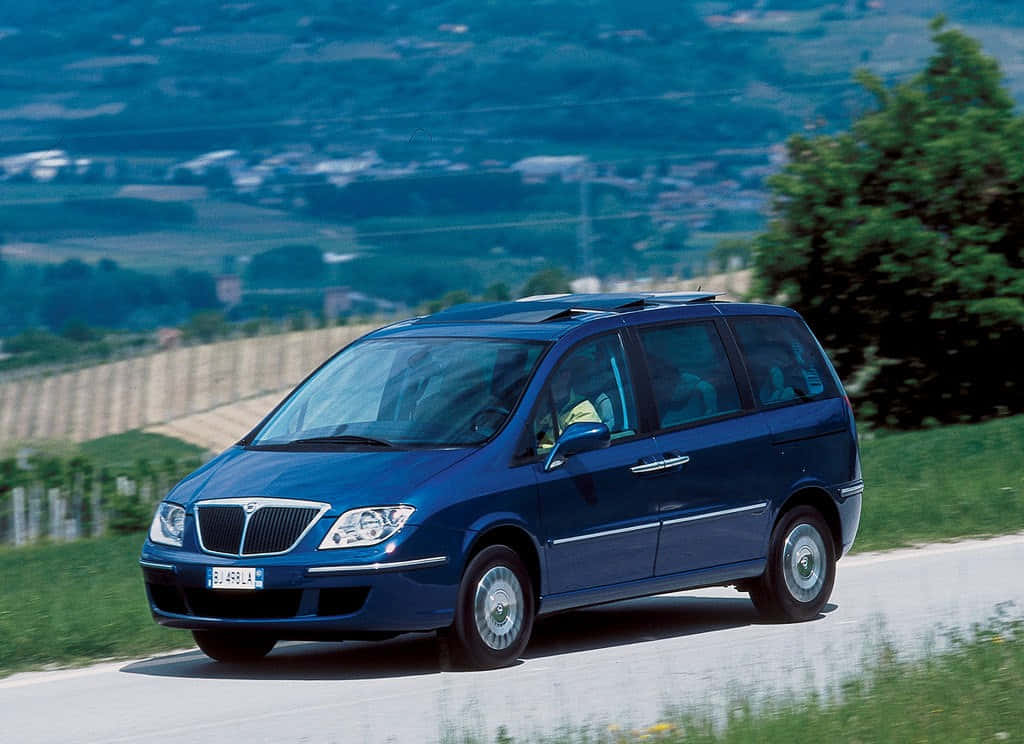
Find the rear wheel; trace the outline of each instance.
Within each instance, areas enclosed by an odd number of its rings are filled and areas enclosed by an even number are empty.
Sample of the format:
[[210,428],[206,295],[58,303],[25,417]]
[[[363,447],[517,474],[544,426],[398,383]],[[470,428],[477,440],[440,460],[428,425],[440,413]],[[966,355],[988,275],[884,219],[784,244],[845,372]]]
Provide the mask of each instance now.
[[220,662],[235,663],[252,662],[261,659],[269,653],[276,644],[276,640],[262,635],[240,632],[201,630],[194,630],[192,634],[199,648],[210,658]]
[[762,615],[769,619],[792,622],[808,620],[818,616],[831,594],[835,578],[835,550],[830,531],[820,512],[809,506],[799,506],[784,515],[773,531],[765,573],[751,584],[750,593],[752,601]]
[[469,562],[460,585],[454,625],[446,633],[449,646],[456,661],[472,668],[492,668],[509,665],[519,658],[529,641],[535,612],[533,591],[528,572],[517,553],[504,546],[489,546],[479,553]]

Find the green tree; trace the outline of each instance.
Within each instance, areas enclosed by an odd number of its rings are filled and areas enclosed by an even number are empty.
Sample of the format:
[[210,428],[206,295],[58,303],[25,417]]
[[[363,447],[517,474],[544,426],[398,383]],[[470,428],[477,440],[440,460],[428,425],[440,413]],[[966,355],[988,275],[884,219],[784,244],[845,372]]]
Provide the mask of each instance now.
[[185,337],[203,342],[210,342],[226,334],[228,327],[223,313],[218,311],[202,311],[194,314],[183,327]]
[[1000,412],[1024,410],[1020,376],[1006,366],[1012,351],[1024,346],[1024,120],[1015,113],[996,61],[982,53],[977,42],[959,31],[947,29],[941,16],[931,24],[936,50],[924,70],[909,81],[889,88],[869,73],[858,72],[858,79],[878,102],[845,133],[811,138],[796,135],[788,141],[789,165],[772,180],[776,217],[757,245],[756,262],[763,296],[782,295],[802,312],[834,356],[842,376],[857,381],[850,391],[863,403],[862,414],[882,425],[916,427],[929,417],[945,421],[980,419]]
[[253,256],[247,272],[248,278],[255,283],[278,285],[317,283],[326,279],[326,268],[320,248],[314,245],[302,244],[293,244],[277,247]]
[[708,259],[714,264],[714,268],[720,271],[729,271],[735,268],[745,268],[750,262],[752,255],[751,240],[736,238],[727,238],[718,241],[708,254]]
[[485,290],[481,299],[484,301],[495,301],[499,302],[508,301],[512,299],[510,287],[503,282],[497,282],[488,286]]
[[451,290],[439,299],[428,302],[425,307],[427,314],[433,314],[450,307],[461,304],[471,302],[473,299],[469,292],[462,290]]
[[569,278],[560,267],[551,267],[540,271],[529,278],[520,292],[520,297],[527,297],[537,295],[557,294],[570,292]]

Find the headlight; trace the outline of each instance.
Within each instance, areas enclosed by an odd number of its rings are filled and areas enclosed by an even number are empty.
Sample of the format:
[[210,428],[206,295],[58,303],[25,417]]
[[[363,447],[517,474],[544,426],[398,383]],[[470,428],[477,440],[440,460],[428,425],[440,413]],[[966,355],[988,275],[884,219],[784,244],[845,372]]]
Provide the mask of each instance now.
[[376,545],[390,538],[400,530],[415,509],[411,506],[399,505],[398,506],[366,507],[347,511],[338,518],[319,546],[320,550],[351,547],[362,547]]
[[178,547],[182,547],[182,539],[184,530],[185,514],[185,509],[178,505],[161,501],[156,510],[149,533],[149,537],[152,542]]

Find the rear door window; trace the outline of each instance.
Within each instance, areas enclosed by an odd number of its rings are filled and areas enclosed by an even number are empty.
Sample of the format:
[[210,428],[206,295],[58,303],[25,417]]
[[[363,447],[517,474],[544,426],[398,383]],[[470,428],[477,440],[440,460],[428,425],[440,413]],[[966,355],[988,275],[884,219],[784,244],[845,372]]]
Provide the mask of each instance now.
[[642,328],[639,332],[650,375],[653,397],[657,408],[660,430],[741,411],[741,405],[737,386],[722,341],[712,321]]
[[797,401],[812,400],[836,396],[837,392],[833,378],[819,349],[804,324],[795,318],[777,317],[730,318],[731,324],[747,363],[755,398],[761,406],[775,406]]

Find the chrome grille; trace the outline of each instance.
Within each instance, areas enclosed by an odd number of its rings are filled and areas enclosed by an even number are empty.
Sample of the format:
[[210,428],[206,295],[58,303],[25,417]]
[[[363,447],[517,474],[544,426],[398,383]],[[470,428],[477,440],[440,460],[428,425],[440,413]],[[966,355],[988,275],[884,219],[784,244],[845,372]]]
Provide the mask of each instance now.
[[222,499],[201,502],[196,505],[196,521],[200,545],[205,552],[240,557],[281,554],[290,551],[328,509],[330,505],[314,502],[263,498]]
[[201,524],[201,532],[203,540],[204,548],[212,552],[223,553],[237,553],[241,537],[245,524],[245,512],[242,506],[219,506],[210,505],[197,510]]
[[253,513],[246,533],[242,554],[249,555],[281,552],[288,549],[304,531],[308,524],[317,514],[318,510],[313,508],[277,507],[267,506]]

